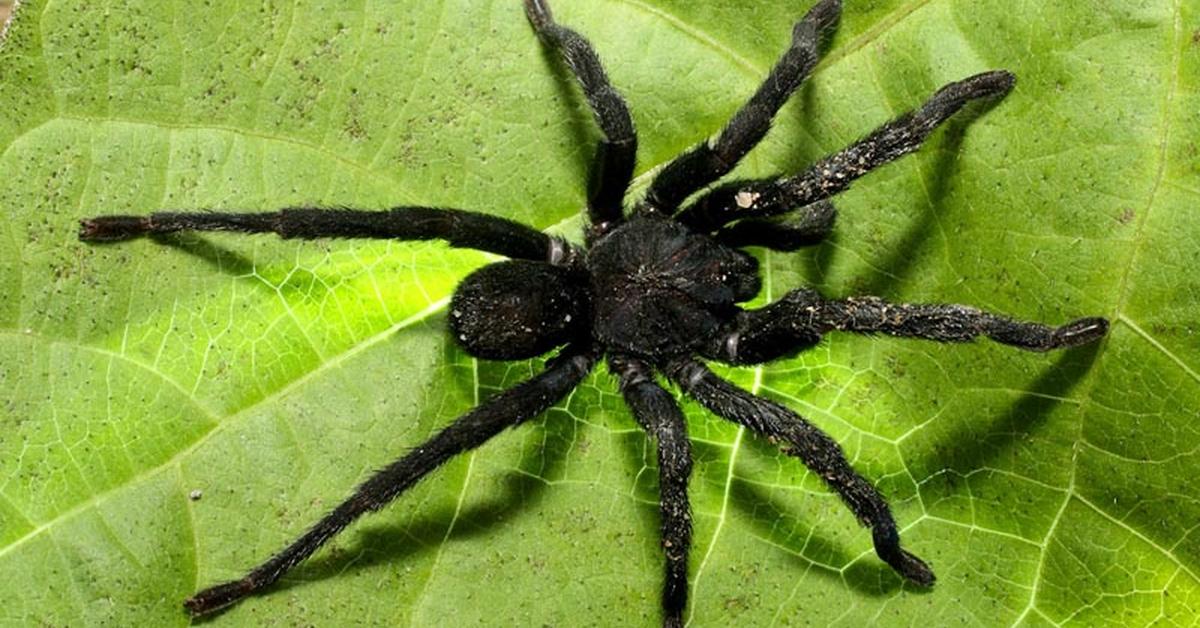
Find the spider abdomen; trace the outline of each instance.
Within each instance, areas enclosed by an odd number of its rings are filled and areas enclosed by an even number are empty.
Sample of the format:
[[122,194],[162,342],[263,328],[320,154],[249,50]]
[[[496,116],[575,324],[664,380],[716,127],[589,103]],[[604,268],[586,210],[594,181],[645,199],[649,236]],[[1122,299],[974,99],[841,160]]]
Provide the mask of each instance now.
[[472,356],[500,360],[527,359],[540,355],[579,336],[587,311],[586,285],[577,270],[529,260],[508,260],[487,265],[475,271],[459,284],[451,300],[449,326],[456,342]]
[[696,234],[675,222],[650,218],[636,218],[597,241],[588,252],[588,264],[592,281],[592,331],[595,338],[606,346],[639,356],[657,358],[688,352],[718,332],[737,312],[736,303],[752,298],[761,287],[756,260],[745,253],[722,245],[709,237]]

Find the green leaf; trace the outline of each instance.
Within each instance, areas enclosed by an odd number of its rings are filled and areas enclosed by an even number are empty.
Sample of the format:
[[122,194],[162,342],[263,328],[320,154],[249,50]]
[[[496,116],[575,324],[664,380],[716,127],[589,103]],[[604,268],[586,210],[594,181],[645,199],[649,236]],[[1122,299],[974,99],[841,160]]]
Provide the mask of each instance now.
[[[533,35],[517,1],[376,3],[41,2],[23,2],[0,54],[0,453],[0,623],[183,625],[182,600],[200,587],[237,576],[296,536],[361,480],[485,397],[536,372],[540,364],[474,362],[446,339],[444,304],[455,282],[487,258],[435,244],[326,241],[306,243],[221,235],[89,247],[76,241],[77,220],[98,213],[145,213],[164,208],[269,209],[292,205],[444,205],[480,210],[576,234],[588,161],[598,134],[578,90]],[[1003,0],[851,1],[826,59],[740,171],[748,176],[795,170],[920,102],[941,84],[990,68],[1010,68],[1021,80],[1004,102],[950,123],[920,152],[868,176],[839,198],[839,225],[830,243],[799,254],[764,254],[767,299],[807,284],[833,295],[875,293],[895,300],[960,302],[1055,324],[1088,314],[1112,317],[1112,335],[1091,348],[1042,356],[984,342],[957,346],[839,334],[796,359],[729,373],[738,381],[805,414],[839,440],[857,467],[889,496],[909,547],[934,565],[940,582],[928,593],[906,587],[872,554],[869,536],[821,483],[775,447],[685,402],[696,453],[690,617],[694,625],[925,623],[1140,625],[1191,622],[1200,608],[1200,426],[1200,274],[1200,7],[1192,0],[1020,3]],[[273,589],[221,615],[217,623],[344,624],[657,625],[661,576],[654,453],[602,368],[555,411],[450,464],[383,512],[364,519]],[[675,154],[715,132],[764,76],[809,2],[630,0],[559,2],[556,15],[591,38],[631,105],[641,136],[639,184]]]

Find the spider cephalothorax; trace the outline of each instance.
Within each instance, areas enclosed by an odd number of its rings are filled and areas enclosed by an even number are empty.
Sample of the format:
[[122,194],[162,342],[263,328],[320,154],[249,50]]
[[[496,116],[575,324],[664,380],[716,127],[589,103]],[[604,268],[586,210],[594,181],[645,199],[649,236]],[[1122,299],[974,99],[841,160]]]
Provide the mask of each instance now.
[[592,336],[606,348],[648,359],[658,359],[695,352],[696,348],[730,321],[737,310],[736,303],[754,298],[760,286],[756,260],[743,252],[724,246],[707,236],[692,232],[676,222],[652,216],[633,218],[627,223],[598,239],[589,251],[588,260],[594,304]]
[[605,356],[636,421],[657,440],[663,548],[667,564],[662,599],[665,625],[680,626],[686,600],[691,524],[687,493],[692,457],[684,418],[672,396],[656,381],[657,372],[710,410],[776,442],[814,471],[872,532],[876,554],[906,579],[924,587],[933,584],[934,574],[924,562],[901,548],[897,525],[882,495],[850,466],[837,443],[790,409],[734,386],[705,367],[697,357],[732,364],[758,364],[811,347],[830,331],[878,333],[956,343],[982,337],[1036,352],[1076,346],[1100,339],[1108,328],[1103,318],[1084,318],[1059,327],[1019,321],[960,305],[889,303],[876,297],[829,299],[800,287],[760,309],[738,307],[758,293],[761,284],[756,260],[738,247],[757,246],[786,251],[820,242],[832,229],[835,212],[829,198],[872,169],[917,149],[938,125],[974,99],[1004,96],[1015,82],[1007,71],[986,72],[943,87],[920,107],[891,121],[853,145],[794,175],[721,184],[684,206],[685,199],[722,179],[765,134],[774,115],[817,62],[821,35],[835,26],[841,7],[839,0],[821,0],[794,28],[792,42],[761,87],[712,141],[703,142],[665,166],[629,213],[622,205],[635,165],[636,136],[626,105],[608,80],[592,47],[578,34],[555,23],[544,0],[525,0],[526,15],[545,44],[559,50],[579,81],[604,136],[594,159],[585,247],[579,247],[505,219],[453,209],[402,207],[381,211],[296,208],[271,213],[159,212],[144,216],[102,216],[82,221],[80,238],[98,243],[184,230],[217,230],[277,234],[286,238],[351,237],[442,240],[512,258],[480,268],[459,285],[450,303],[449,324],[457,342],[470,354],[487,359],[526,359],[563,346],[541,374],[489,399],[365,481],[356,492],[285,549],[237,580],[205,589],[184,603],[195,616],[216,611],[270,585],[361,515],[379,509],[450,458],[542,413],[576,387]]

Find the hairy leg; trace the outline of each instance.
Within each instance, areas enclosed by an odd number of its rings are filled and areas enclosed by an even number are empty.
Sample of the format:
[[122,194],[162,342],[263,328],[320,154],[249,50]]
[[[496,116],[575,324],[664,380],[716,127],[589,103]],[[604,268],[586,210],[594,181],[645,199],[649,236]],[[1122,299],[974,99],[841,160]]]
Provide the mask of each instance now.
[[705,352],[706,357],[734,364],[752,364],[766,362],[816,344],[824,333],[835,331],[888,334],[893,336],[921,338],[943,342],[966,342],[982,337],[1030,351],[1046,351],[1083,345],[1102,338],[1108,329],[1108,320],[1096,317],[1082,318],[1058,327],[1017,320],[964,305],[891,303],[877,297],[860,297],[832,300],[823,298],[813,290],[794,290],[769,306],[740,313],[732,331],[718,339]]
[[918,149],[934,129],[972,100],[1006,95],[1014,85],[1015,76],[1003,70],[982,73],[942,87],[917,110],[906,113],[882,126],[848,148],[827,157],[795,176],[773,179],[736,181],[718,187],[702,197],[682,212],[679,219],[697,232],[710,232],[734,220],[779,214],[829,197],[847,188],[856,179],[880,166]]
[[815,6],[794,26],[792,45],[780,58],[756,93],[738,110],[715,140],[706,141],[669,163],[653,180],[639,210],[672,213],[686,197],[724,176],[765,136],[775,115],[818,62],[820,37],[835,25],[841,13],[841,0],[823,0]]
[[717,240],[728,246],[739,248],[747,246],[760,246],[779,251],[794,251],[803,247],[819,244],[831,233],[836,216],[836,209],[830,200],[826,199],[804,207],[796,211],[774,219],[745,219],[720,229],[716,234]]
[[888,505],[880,493],[868,482],[855,472],[846,459],[840,446],[827,435],[795,413],[783,406],[745,391],[720,378],[704,366],[690,359],[680,359],[667,366],[667,373],[684,390],[712,412],[742,425],[776,442],[785,443],[785,452],[797,457],[835,491],[863,525],[871,529],[876,553],[885,562],[906,579],[922,586],[931,586],[935,579],[933,572],[922,560],[901,548],[898,530]]
[[143,216],[108,215],[82,219],[79,238],[87,242],[111,242],[128,240],[143,236],[189,231],[222,231],[244,233],[273,233],[285,238],[362,238],[412,240],[442,239],[457,247],[477,249],[515,258],[562,263],[574,254],[566,243],[519,223],[500,217],[461,210],[420,207],[400,207],[381,211],[341,209],[294,208],[261,213],[189,212],[158,212]]
[[643,363],[629,358],[613,357],[610,362],[612,369],[620,378],[622,392],[638,423],[656,439],[660,478],[660,503],[662,544],[666,560],[665,578],[662,599],[665,628],[680,627],[687,599],[688,554],[690,549],[692,529],[687,487],[692,465],[691,451],[684,417],[672,396],[654,381],[650,368]]
[[576,32],[555,23],[546,0],[525,0],[525,10],[529,20],[545,44],[560,51],[566,63],[578,79],[598,125],[605,136],[597,149],[590,176],[588,203],[590,220],[600,233],[623,220],[623,199],[631,180],[636,161],[637,137],[630,113],[622,97],[609,82],[598,56],[588,41]]
[[207,588],[185,601],[184,606],[192,616],[208,614],[233,604],[267,587],[312,554],[330,539],[363,514],[381,509],[426,475],[454,456],[481,445],[507,428],[515,426],[542,413],[576,387],[591,369],[599,356],[590,348],[569,348],[549,363],[545,371],[529,380],[490,398],[454,422],[425,443],[378,472],[357,488],[354,494],[319,521],[296,541],[239,579]]

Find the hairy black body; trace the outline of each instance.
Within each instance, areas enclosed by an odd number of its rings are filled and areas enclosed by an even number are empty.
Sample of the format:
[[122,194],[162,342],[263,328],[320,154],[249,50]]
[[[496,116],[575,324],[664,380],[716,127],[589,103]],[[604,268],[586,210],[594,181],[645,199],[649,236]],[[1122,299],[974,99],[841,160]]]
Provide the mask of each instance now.
[[580,35],[555,23],[544,0],[524,0],[528,19],[547,46],[557,50],[578,79],[604,136],[594,157],[583,248],[505,219],[453,209],[404,207],[383,211],[299,208],[270,213],[160,212],[144,216],[103,216],[82,220],[80,238],[95,243],[180,231],[223,231],[276,234],[285,238],[388,238],[406,240],[436,239],[512,258],[479,269],[460,282],[451,301],[449,323],[456,340],[473,357],[504,360],[528,359],[563,346],[542,373],[485,401],[424,443],[367,479],[352,495],[290,545],[240,579],[202,590],[184,604],[193,616],[214,612],[267,587],[363,514],[380,509],[451,457],[481,445],[500,432],[532,419],[562,399],[605,357],[637,422],[657,441],[665,577],[662,598],[665,626],[680,626],[686,602],[691,523],[687,487],[692,461],[685,421],[676,401],[656,379],[660,373],[713,412],[783,445],[828,484],[872,533],[877,555],[907,580],[925,587],[935,582],[930,566],[901,547],[897,526],[884,497],[851,467],[838,444],[790,409],[739,388],[715,375],[697,357],[732,364],[758,364],[808,349],[831,331],[878,333],[959,343],[981,337],[1036,352],[1076,346],[1102,338],[1109,326],[1103,318],[1084,318],[1059,327],[1019,321],[960,305],[889,303],[876,297],[828,299],[809,289],[798,289],[757,310],[738,307],[760,291],[757,260],[738,248],[757,245],[785,252],[818,243],[831,231],[836,213],[829,198],[869,171],[917,149],[935,128],[973,99],[1004,96],[1015,78],[1005,71],[986,72],[943,87],[918,109],[894,119],[851,146],[794,175],[719,184],[685,207],[684,200],[718,182],[766,133],[776,112],[817,63],[821,35],[834,27],[842,9],[839,0],[821,0],[794,28],[792,42],[764,83],[714,140],[703,142],[665,166],[629,213],[623,201],[635,167],[637,138],[626,104],[609,82],[592,47]]
[[737,311],[736,303],[754,298],[760,286],[756,259],[742,252],[723,246],[711,238],[691,232],[676,222],[651,218],[635,218],[595,243],[589,252],[588,261],[594,305],[592,320],[593,337],[610,350],[652,360],[693,353],[705,338],[710,338],[731,321]]

